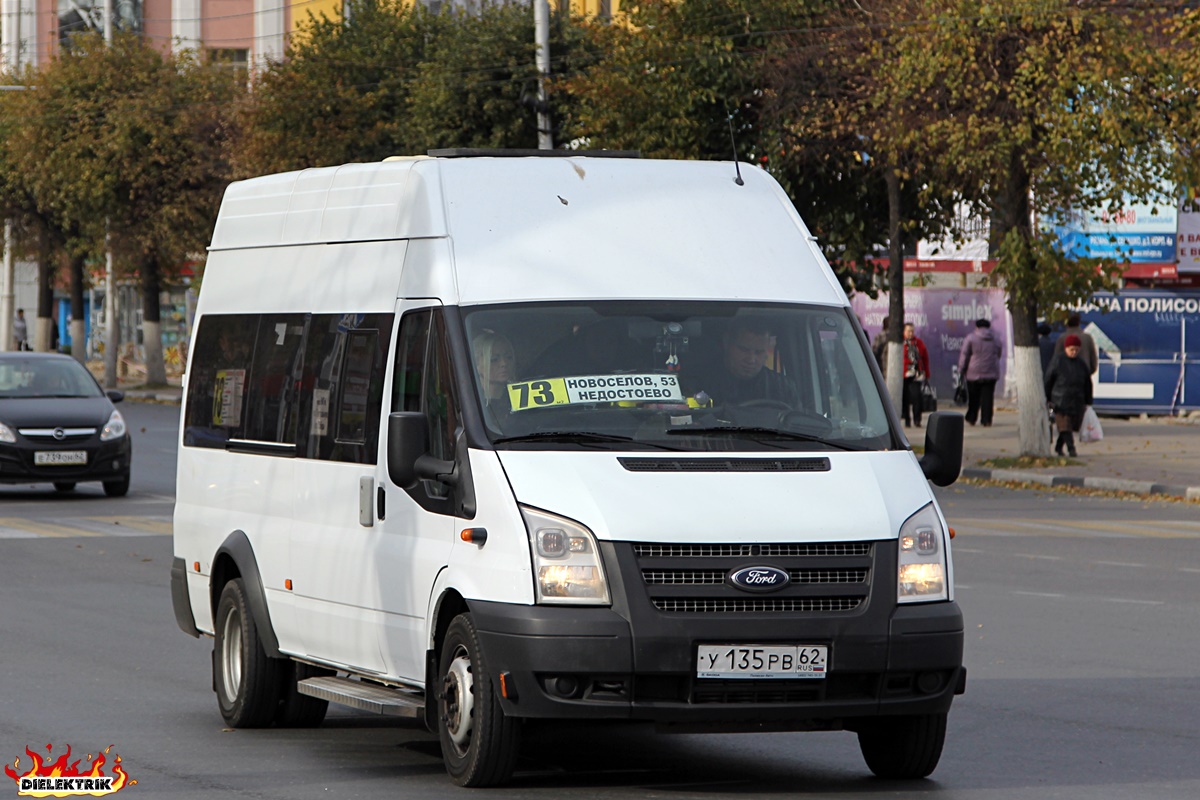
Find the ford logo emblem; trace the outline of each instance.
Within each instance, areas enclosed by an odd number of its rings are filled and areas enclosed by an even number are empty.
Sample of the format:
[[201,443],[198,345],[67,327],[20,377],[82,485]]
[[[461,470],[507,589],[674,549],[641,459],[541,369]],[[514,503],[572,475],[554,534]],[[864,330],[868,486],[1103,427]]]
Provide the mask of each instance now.
[[730,582],[736,587],[742,590],[752,592],[767,592],[779,590],[790,583],[790,578],[787,572],[777,568],[766,566],[753,566],[739,569],[729,575]]

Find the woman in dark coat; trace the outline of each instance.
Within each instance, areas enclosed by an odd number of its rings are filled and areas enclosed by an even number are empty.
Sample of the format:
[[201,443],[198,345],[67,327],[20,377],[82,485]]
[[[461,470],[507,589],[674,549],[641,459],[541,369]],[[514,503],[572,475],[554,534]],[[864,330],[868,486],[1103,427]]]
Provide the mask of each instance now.
[[1045,376],[1045,390],[1047,398],[1054,410],[1056,426],[1059,432],[1055,450],[1059,456],[1063,455],[1064,446],[1071,457],[1077,456],[1073,433],[1079,431],[1085,410],[1093,402],[1091,373],[1087,364],[1079,357],[1082,343],[1078,336],[1072,334],[1064,337],[1064,352],[1054,357]]

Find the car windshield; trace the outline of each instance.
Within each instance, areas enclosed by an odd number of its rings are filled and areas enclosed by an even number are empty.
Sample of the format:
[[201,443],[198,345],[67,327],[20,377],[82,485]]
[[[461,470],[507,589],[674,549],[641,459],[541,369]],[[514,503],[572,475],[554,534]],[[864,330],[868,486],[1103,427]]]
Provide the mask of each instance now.
[[96,397],[102,394],[97,384],[85,367],[69,358],[17,358],[0,359],[0,398],[39,398]]
[[688,451],[741,450],[861,450],[887,448],[892,444],[887,416],[865,353],[847,309],[816,306],[725,302],[642,301],[634,302],[572,302],[481,306],[462,310],[478,397],[492,442],[500,447],[561,444],[593,448],[642,448]]

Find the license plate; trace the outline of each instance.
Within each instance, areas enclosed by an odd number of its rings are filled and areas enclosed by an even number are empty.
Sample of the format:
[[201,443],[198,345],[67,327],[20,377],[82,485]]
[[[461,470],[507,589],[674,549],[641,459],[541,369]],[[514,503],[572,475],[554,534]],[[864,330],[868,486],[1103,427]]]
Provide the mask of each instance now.
[[34,451],[34,464],[40,466],[73,465],[87,465],[87,455],[86,451]]
[[699,645],[697,655],[697,678],[749,679],[822,679],[826,677],[827,660],[828,654],[826,646],[810,645]]

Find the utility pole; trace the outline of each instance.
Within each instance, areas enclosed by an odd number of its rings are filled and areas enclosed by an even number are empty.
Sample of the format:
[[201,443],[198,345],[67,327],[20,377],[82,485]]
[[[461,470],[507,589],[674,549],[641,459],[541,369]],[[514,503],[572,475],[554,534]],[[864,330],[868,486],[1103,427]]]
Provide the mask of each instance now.
[[535,24],[535,39],[537,44],[536,63],[538,78],[538,103],[537,107],[538,149],[553,149],[552,129],[545,87],[545,83],[550,71],[549,19],[550,13],[548,0],[533,0]]
[[[112,251],[106,224],[106,254],[105,291],[104,366],[105,388],[116,388],[118,383],[117,362],[118,337],[116,289],[113,272],[114,268]],[[104,14],[105,18],[104,35],[106,46],[112,45],[113,12],[112,0],[104,0]]]
[[[11,219],[5,219],[3,235],[3,286],[0,295],[0,352],[10,351],[13,346],[13,326],[15,295],[15,262],[13,250],[13,235]],[[12,75],[18,75],[20,71],[21,49],[21,2],[17,0],[15,19],[15,36],[12,48]],[[24,86],[4,86],[4,90],[22,90]]]

